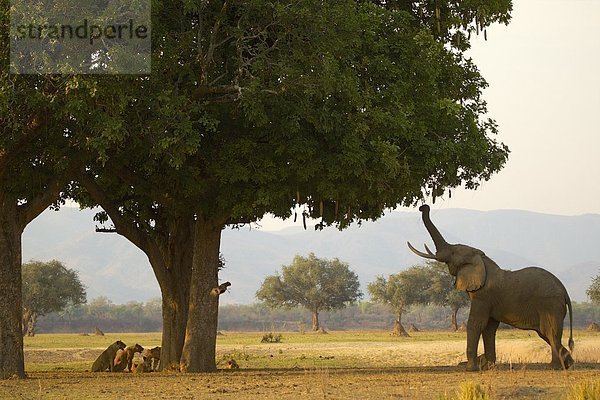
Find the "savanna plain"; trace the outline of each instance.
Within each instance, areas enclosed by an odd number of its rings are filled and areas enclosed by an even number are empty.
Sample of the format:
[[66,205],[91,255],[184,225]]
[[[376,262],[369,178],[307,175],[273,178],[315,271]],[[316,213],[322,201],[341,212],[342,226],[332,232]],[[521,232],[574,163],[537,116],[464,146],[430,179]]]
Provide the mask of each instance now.
[[[508,329],[498,331],[497,343],[498,363],[494,370],[470,373],[464,371],[466,336],[463,332],[413,332],[410,337],[395,337],[384,331],[351,331],[319,333],[274,332],[274,337],[281,333],[280,343],[261,343],[265,332],[222,332],[217,341],[217,364],[219,371],[215,373],[183,374],[173,372],[129,373],[89,373],[92,362],[109,344],[119,339],[130,345],[138,343],[145,347],[160,345],[160,333],[109,333],[103,336],[68,334],[41,334],[25,339],[25,359],[28,378],[0,380],[0,399],[130,399],[149,398],[172,399],[297,399],[452,399],[475,398],[506,399],[593,399],[581,391],[600,385],[600,332],[575,331],[575,367],[568,371],[554,371],[547,368],[550,357],[549,347],[532,332]],[[474,386],[489,397],[464,397]],[[223,369],[231,358],[237,362],[239,369]]]

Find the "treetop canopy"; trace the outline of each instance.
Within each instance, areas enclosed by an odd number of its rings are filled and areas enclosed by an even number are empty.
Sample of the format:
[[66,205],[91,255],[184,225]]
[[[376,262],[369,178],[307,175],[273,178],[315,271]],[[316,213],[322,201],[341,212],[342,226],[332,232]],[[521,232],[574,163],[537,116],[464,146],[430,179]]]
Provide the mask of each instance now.
[[[373,219],[399,204],[409,205],[427,196],[438,196],[459,185],[475,188],[505,165],[509,150],[493,138],[497,129],[480,94],[486,83],[465,53],[469,32],[480,30],[495,22],[509,22],[511,1],[454,3],[354,1],[325,2],[313,0],[275,2],[238,0],[234,1],[166,2],[154,4],[152,24],[152,74],[147,76],[77,76],[53,79],[55,96],[60,92],[61,107],[51,108],[50,131],[64,133],[72,152],[89,151],[88,172],[109,188],[115,202],[129,208],[138,219],[156,218],[157,208],[183,209],[229,222],[254,222],[268,212],[288,218],[294,205],[302,205],[306,215],[343,228],[357,219]],[[34,91],[40,83],[3,75],[3,86],[15,83]],[[18,99],[1,90],[0,104],[18,103]]]

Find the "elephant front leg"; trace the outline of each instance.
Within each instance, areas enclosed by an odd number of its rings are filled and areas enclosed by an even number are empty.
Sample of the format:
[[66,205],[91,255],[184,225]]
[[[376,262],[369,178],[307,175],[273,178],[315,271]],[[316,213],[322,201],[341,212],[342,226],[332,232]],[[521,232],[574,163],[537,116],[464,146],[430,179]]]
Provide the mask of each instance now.
[[488,307],[483,304],[472,299],[472,303],[467,325],[467,364],[466,371],[478,371],[479,369],[477,353],[478,353],[478,344],[483,331],[487,325],[489,317]]
[[467,364],[466,371],[478,371],[479,369],[477,354],[478,350],[478,344],[481,334],[481,329],[477,327],[469,327],[470,324],[468,324],[467,331],[467,353],[466,351],[467,359]]
[[495,343],[496,333],[500,322],[490,317],[482,333],[483,339],[485,360],[480,360],[480,368],[484,370],[493,368],[495,364],[496,360],[496,354]]

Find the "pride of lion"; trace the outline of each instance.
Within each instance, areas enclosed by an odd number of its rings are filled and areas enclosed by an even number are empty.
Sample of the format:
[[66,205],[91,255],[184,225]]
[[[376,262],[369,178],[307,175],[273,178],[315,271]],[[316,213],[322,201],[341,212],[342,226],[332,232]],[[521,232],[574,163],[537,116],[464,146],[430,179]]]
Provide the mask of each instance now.
[[[133,373],[140,373],[157,371],[159,367],[161,347],[145,348],[138,344],[132,346],[128,346],[119,339],[101,353],[94,362],[91,369],[92,372],[120,372],[126,370]],[[143,361],[138,363],[134,362],[135,353],[140,353]]]
[[[128,346],[119,339],[101,353],[94,362],[91,369],[92,372],[119,372],[128,371],[135,374],[158,371],[160,362],[161,347],[145,348],[138,344],[132,346]],[[240,367],[234,359],[230,359],[223,366],[224,369],[239,369]],[[134,362],[135,353],[140,353],[143,361],[141,362]]]

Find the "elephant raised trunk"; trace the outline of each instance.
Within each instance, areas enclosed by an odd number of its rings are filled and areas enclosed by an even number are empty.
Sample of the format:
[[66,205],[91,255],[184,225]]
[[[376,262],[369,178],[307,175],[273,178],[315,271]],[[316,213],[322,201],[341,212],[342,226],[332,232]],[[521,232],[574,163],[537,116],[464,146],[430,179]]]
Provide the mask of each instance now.
[[422,257],[430,259],[434,259],[441,262],[445,262],[448,261],[448,252],[450,245],[445,240],[437,228],[432,222],[430,218],[430,206],[425,204],[419,207],[419,209],[422,213],[422,218],[425,226],[435,244],[436,250],[436,254],[433,254],[429,248],[425,244],[426,253],[420,251],[416,249],[408,242],[407,242],[410,249],[416,254]]
[[420,206],[419,211],[423,212],[422,213],[422,218],[425,226],[431,237],[434,242],[437,252],[448,246],[448,244],[443,237],[439,231],[432,222],[430,218],[430,209],[429,205],[424,205]]

